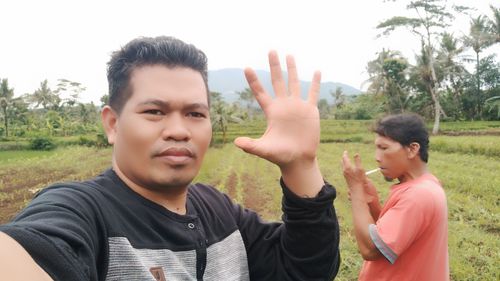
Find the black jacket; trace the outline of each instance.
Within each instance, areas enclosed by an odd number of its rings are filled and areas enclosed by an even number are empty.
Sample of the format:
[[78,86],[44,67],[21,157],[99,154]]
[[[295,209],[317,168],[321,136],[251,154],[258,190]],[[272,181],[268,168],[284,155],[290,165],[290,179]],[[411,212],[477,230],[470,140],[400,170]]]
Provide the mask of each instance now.
[[267,223],[262,221],[256,213],[233,203],[228,196],[209,186],[198,184],[191,185],[188,191],[186,216],[171,212],[134,192],[123,183],[113,170],[109,169],[99,176],[89,181],[57,184],[45,189],[10,223],[0,227],[1,230],[19,242],[42,268],[55,280],[267,280],[332,280],[337,273],[339,265],[339,229],[333,203],[336,194],[334,188],[327,183],[316,198],[304,199],[296,196],[281,182],[284,194],[282,203],[284,223]]

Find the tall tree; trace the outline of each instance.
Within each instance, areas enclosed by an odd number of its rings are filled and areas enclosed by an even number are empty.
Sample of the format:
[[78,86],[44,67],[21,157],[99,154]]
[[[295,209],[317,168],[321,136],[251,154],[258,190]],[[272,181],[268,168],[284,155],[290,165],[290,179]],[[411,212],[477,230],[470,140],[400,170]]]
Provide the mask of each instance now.
[[[488,25],[489,22],[487,16],[479,15],[478,17],[471,19],[469,35],[464,38],[464,43],[468,46],[472,48],[476,55],[476,68],[475,79],[476,89],[475,94],[477,100],[481,100],[482,92],[481,94],[480,64],[480,53],[485,49],[490,46],[493,42],[492,38],[490,32],[489,34],[490,29]],[[479,108],[477,108],[480,117],[482,115]],[[478,101],[477,106],[483,103]]]
[[34,126],[33,117],[33,112],[29,110],[28,105],[23,95],[12,100],[12,105],[8,113],[10,116],[9,120],[13,122],[10,125],[11,129],[10,132],[14,135],[18,134],[23,135],[27,131],[32,130]]
[[242,91],[236,93],[239,95],[239,98],[246,106],[247,113],[250,120],[254,119],[253,118],[253,113],[254,109],[253,107],[255,100],[254,96],[250,88],[246,88]]
[[330,107],[327,100],[325,99],[320,99],[318,102],[318,109],[320,114],[320,118],[322,119],[326,119],[329,117],[330,111]]
[[212,125],[214,132],[220,131],[222,134],[222,140],[223,144],[226,142],[228,126],[229,123],[239,123],[242,121],[240,108],[238,107],[236,103],[231,105],[227,104],[222,98],[220,93],[215,92],[211,92],[210,95],[211,99],[210,114]]
[[6,79],[1,79],[0,84],[0,108],[1,108],[4,121],[4,125],[5,135],[7,138],[9,134],[9,122],[10,116],[9,112],[10,108],[12,105],[14,94],[14,89],[9,87],[8,80],[8,79],[4,78]]
[[381,52],[377,53],[377,58],[367,64],[367,70],[370,77],[366,82],[371,82],[367,92],[377,95],[382,95],[385,99],[386,111],[393,113],[405,112],[409,98],[407,87],[406,76],[407,69],[409,65],[407,61],[399,52],[383,49]]
[[465,48],[459,44],[461,42],[450,33],[445,32],[441,39],[440,46],[437,57],[437,61],[442,73],[442,79],[441,83],[445,89],[447,101],[444,105],[448,110],[449,113],[457,120],[463,116],[461,101],[463,94],[465,80],[468,75],[468,73],[465,67],[462,63],[463,57],[461,55]]
[[500,43],[500,8],[495,8],[495,7],[491,5],[490,7],[492,11],[493,15],[493,19],[490,20],[490,33],[495,43]]
[[339,86],[337,86],[334,92],[330,92],[330,93],[334,99],[334,107],[337,109],[341,108],[345,103],[345,94],[343,93],[343,89]]
[[490,98],[489,98],[485,101],[487,105],[491,106],[489,111],[493,111],[496,107],[497,111],[497,118],[500,118],[500,96],[494,96]]
[[67,105],[71,107],[77,104],[79,98],[81,93],[87,89],[81,83],[62,78],[63,79],[58,79],[58,83],[54,92],[57,95],[61,98],[63,105]]
[[492,115],[492,111],[494,107],[498,106],[498,100],[493,97],[500,96],[500,62],[496,61],[496,54],[492,54],[482,59],[481,58],[480,67],[483,94],[482,98],[485,100],[481,100],[482,104],[482,118],[485,119],[490,120],[494,119],[498,120],[500,116],[496,115]]
[[396,29],[403,27],[416,36],[420,38],[427,59],[425,61],[430,74],[429,78],[431,79],[428,90],[432,98],[434,107],[434,125],[432,130],[433,134],[437,134],[439,130],[440,118],[442,110],[440,102],[439,91],[439,85],[435,67],[435,43],[440,41],[441,34],[450,26],[454,16],[450,10],[452,9],[456,12],[463,12],[466,8],[464,7],[449,7],[446,0],[420,0],[416,1],[408,1],[407,10],[414,11],[416,16],[410,17],[395,16],[379,24],[376,28],[383,29],[383,34],[387,35]]
[[388,83],[385,71],[384,70],[384,64],[387,59],[391,59],[401,55],[398,51],[387,50],[383,49],[382,51],[377,53],[377,58],[367,63],[367,71],[370,78],[365,82],[370,83],[369,88],[368,86],[368,91],[377,95],[382,94],[387,91],[388,87]]
[[57,108],[60,103],[60,98],[52,91],[48,85],[47,79],[46,79],[40,83],[40,87],[34,91],[34,93],[28,96],[28,100],[30,104],[34,104],[34,107],[37,108],[40,106],[46,110],[53,109]]
[[109,94],[103,94],[105,95],[101,96],[100,100],[101,104],[101,107],[103,107],[107,105],[109,105]]

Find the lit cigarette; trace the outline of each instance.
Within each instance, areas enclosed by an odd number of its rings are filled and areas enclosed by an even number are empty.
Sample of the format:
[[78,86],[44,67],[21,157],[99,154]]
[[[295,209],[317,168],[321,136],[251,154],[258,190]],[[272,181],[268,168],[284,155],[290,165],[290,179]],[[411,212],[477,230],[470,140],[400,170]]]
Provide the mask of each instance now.
[[374,173],[380,171],[380,168],[378,168],[365,172],[365,175],[369,175]]

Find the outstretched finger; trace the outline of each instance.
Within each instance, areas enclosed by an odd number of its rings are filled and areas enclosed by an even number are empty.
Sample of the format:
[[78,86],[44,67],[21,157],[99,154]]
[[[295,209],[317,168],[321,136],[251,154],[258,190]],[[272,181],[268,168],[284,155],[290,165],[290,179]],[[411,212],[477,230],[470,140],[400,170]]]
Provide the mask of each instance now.
[[272,101],[271,97],[267,94],[259,80],[254,70],[250,68],[246,68],[244,71],[245,76],[248,83],[255,97],[261,108],[265,111],[265,109]]
[[346,170],[346,169],[351,167],[351,163],[349,158],[348,153],[349,152],[345,151],[343,153],[342,161],[343,169]]
[[317,104],[320,91],[321,76],[321,72],[319,71],[315,71],[311,84],[308,95],[308,102],[316,106]]
[[281,67],[278,56],[276,51],[270,51],[269,54],[269,62],[271,74],[271,79],[273,87],[276,97],[283,97],[287,95],[287,91],[285,85],[285,83],[283,79]]
[[357,170],[363,170],[361,159],[360,155],[358,154],[357,153],[354,157],[355,166]]
[[291,95],[295,97],[300,97],[301,91],[300,82],[298,78],[297,69],[295,61],[293,56],[289,55],[286,57],[288,76],[288,90]]

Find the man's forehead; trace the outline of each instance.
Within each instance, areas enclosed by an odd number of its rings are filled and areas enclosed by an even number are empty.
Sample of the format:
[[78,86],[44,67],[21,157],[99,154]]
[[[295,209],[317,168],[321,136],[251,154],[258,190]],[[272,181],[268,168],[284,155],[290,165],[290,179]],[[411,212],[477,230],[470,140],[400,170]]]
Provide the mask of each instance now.
[[[204,83],[200,73],[195,70],[185,67],[169,67],[162,65],[146,65],[135,69],[131,74],[128,87],[130,92],[130,100],[133,100],[135,104],[170,103],[198,103],[208,105],[208,96],[205,83]],[[167,78],[161,74],[162,70],[173,71],[179,73],[185,73],[180,75],[188,78],[180,78],[175,75]],[[154,71],[160,69],[160,72],[150,73],[150,70]]]
[[375,139],[375,143],[378,144],[385,144],[390,145],[394,144],[398,144],[400,143],[396,141],[389,137],[385,136],[384,136],[377,134]]

